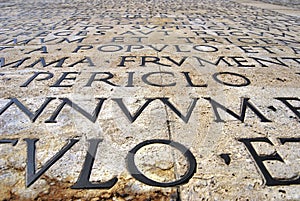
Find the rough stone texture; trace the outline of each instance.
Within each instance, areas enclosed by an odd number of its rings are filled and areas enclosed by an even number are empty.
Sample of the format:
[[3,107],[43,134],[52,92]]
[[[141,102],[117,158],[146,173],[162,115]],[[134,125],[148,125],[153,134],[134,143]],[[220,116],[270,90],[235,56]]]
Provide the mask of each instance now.
[[[0,43],[0,143],[0,200],[206,200],[300,200],[300,185],[293,183],[299,176],[299,118],[300,74],[299,9],[288,2],[279,7],[270,4],[253,1],[202,0],[194,1],[133,0],[129,1],[116,0],[80,1],[55,0],[51,1],[0,1],[1,10]],[[147,185],[135,179],[127,169],[126,159],[128,152],[141,142],[152,139],[163,139],[175,141],[183,145],[193,153],[197,162],[196,172],[187,183],[173,187],[158,187]],[[135,156],[136,164],[143,174],[158,182],[178,181],[190,167],[182,153],[168,145],[154,144],[141,148]],[[101,139],[89,179],[94,183],[107,181],[115,177],[119,179],[111,189],[71,189],[81,173],[91,139]],[[37,173],[71,139],[80,140],[30,186],[26,188],[27,160],[27,139],[39,139],[36,143],[36,159]],[[285,185],[270,186],[257,162],[242,140],[262,138],[271,142],[251,142],[259,156],[269,156],[276,152],[283,161],[269,159],[263,162],[267,170],[276,181],[288,181]],[[36,112],[49,97],[53,98],[40,113]],[[102,102],[98,117],[94,116],[96,105]],[[294,98],[285,104],[277,97]],[[287,138],[294,141],[283,143],[278,138]],[[3,143],[13,139],[18,139],[17,144]],[[37,72],[44,73],[30,80]],[[242,103],[247,107],[245,112]]]
[[260,1],[272,4],[282,5],[290,7],[293,7],[300,8],[300,1],[298,0],[294,1],[296,0],[262,0]]

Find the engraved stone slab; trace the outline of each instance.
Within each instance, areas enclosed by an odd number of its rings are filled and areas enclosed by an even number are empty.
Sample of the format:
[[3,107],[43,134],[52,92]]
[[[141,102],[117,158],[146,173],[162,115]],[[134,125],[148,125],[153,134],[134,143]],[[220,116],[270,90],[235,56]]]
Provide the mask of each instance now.
[[275,6],[276,1],[227,1],[223,0],[195,1],[166,1],[156,0],[136,1],[110,0],[80,1],[57,0],[53,1],[1,1],[0,54],[0,200],[296,200],[300,199],[299,189],[300,137],[299,132],[300,78],[299,5],[288,1]]

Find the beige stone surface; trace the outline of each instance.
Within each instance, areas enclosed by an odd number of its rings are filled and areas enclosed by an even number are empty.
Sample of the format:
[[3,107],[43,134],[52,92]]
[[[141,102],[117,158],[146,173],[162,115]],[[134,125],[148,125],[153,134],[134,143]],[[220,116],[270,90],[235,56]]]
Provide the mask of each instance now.
[[300,2],[296,1],[279,1],[269,0],[271,1],[265,0],[260,1],[248,0],[239,0],[241,1],[236,1],[236,2],[244,4],[244,5],[258,7],[258,8],[270,10],[278,12],[284,14],[291,15],[297,17],[300,15]]
[[[185,201],[212,200],[300,200],[299,174],[300,152],[299,133],[300,79],[299,8],[251,1],[202,0],[194,1],[133,0],[129,1],[117,0],[75,1],[56,0],[52,1],[0,1],[0,164],[0,200],[181,200]],[[151,186],[139,181],[130,174],[127,162],[128,154],[137,144],[154,139],[170,140],[181,144],[194,155],[197,165],[195,172],[186,183],[170,187]],[[178,181],[189,169],[189,162],[181,152],[172,146],[158,143],[144,146],[135,155],[136,165],[143,175],[155,181],[163,183]],[[94,183],[104,182],[114,178],[118,179],[117,183],[109,189],[71,189],[79,178],[87,155],[92,139],[100,139],[89,180]],[[29,186],[25,186],[28,170],[29,145],[25,140],[36,139],[36,174],[72,139],[79,141]],[[266,179],[266,174],[258,164],[257,160],[241,140],[262,139],[251,144],[260,158],[269,157],[263,163],[267,171],[276,182],[272,186]],[[290,140],[283,143],[280,138]]]

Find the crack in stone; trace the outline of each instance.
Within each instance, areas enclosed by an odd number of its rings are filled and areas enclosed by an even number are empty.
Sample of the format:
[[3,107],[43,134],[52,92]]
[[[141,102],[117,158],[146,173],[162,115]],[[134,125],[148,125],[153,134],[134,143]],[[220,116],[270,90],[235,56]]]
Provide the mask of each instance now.
[[[166,121],[168,136],[169,140],[173,141],[172,140],[172,136],[170,120],[168,110],[166,105],[164,105],[164,109],[166,114]],[[175,152],[172,148],[171,150],[171,153],[173,161],[174,171],[174,178],[177,179],[179,178],[179,174],[177,165],[176,164]],[[176,188],[176,197],[173,198],[177,201],[181,201],[181,193],[180,188],[178,185]],[[163,93],[163,97],[166,98],[166,95],[163,87],[161,87]],[[163,82],[162,76],[160,76],[160,84],[164,83]],[[162,72],[161,67],[160,65],[159,67],[159,71]],[[159,57],[159,53],[157,51],[157,57]]]

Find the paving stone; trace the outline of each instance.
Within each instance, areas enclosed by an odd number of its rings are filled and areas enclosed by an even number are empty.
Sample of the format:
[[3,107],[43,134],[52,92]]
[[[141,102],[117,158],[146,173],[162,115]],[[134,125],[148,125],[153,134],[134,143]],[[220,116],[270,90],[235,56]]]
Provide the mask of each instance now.
[[66,0],[28,1],[1,1],[0,56],[0,200],[219,200],[300,200],[299,155],[300,82],[299,7],[297,1],[244,1],[206,0],[192,1],[133,0],[129,1],[119,0],[70,1]]

